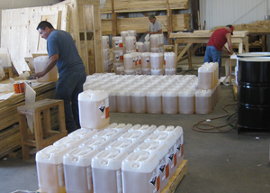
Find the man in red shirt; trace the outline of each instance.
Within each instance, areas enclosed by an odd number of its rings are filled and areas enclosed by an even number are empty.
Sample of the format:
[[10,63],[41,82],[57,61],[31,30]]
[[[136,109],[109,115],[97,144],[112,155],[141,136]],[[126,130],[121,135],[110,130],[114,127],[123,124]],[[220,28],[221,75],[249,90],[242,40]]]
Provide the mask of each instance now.
[[221,55],[222,49],[227,41],[228,45],[228,49],[226,48],[229,53],[232,54],[233,54],[232,44],[231,40],[231,36],[233,33],[234,28],[232,25],[228,25],[226,26],[218,29],[213,32],[211,36],[207,45],[205,54],[204,58],[204,62],[218,62],[220,67],[221,65]]

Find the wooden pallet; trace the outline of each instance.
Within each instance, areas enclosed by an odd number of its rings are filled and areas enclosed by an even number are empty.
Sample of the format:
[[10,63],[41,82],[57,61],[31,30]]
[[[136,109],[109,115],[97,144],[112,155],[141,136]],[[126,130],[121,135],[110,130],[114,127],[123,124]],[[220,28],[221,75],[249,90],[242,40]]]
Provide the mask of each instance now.
[[179,167],[177,169],[175,173],[171,178],[166,186],[161,192],[162,193],[175,193],[176,190],[179,184],[186,174],[187,172],[187,162],[188,162],[187,160],[183,160]]

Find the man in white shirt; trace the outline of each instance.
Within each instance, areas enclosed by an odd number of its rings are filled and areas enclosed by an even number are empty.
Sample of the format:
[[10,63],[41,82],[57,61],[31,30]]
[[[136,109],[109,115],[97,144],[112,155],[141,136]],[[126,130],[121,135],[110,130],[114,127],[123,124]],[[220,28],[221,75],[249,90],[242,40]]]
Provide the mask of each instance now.
[[162,32],[162,26],[160,22],[158,21],[157,20],[155,16],[156,15],[150,15],[149,18],[150,23],[149,26],[149,32],[147,33],[152,34],[161,34]]

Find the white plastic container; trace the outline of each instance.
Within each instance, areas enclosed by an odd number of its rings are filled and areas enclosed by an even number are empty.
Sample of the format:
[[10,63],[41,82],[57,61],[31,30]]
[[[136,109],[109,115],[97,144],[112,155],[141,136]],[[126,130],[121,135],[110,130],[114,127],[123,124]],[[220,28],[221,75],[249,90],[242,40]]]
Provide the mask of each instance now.
[[108,149],[116,149],[121,151],[119,152],[126,152],[128,153],[134,150],[134,148],[137,144],[137,143],[132,141],[131,139],[126,139],[120,138],[111,143],[105,148]]
[[172,69],[170,68],[174,68],[175,70],[176,66],[176,54],[173,52],[165,52],[164,55],[164,64],[165,68]]
[[212,97],[211,93],[212,94],[211,90],[197,90],[195,94],[195,99],[196,103],[195,104],[195,110],[197,114],[207,114],[211,112],[212,112],[213,108],[212,102],[213,104]]
[[145,93],[144,93],[140,91],[135,91],[131,93],[131,112],[136,113],[145,113],[146,111],[146,100]]
[[109,48],[109,36],[102,36],[102,47],[103,49],[108,48]]
[[145,75],[151,75],[151,69],[149,68],[142,68],[142,74]]
[[144,133],[149,134],[155,130],[156,128],[156,126],[154,125],[148,126],[150,125],[143,125],[137,124],[133,126],[127,131],[142,131]]
[[70,148],[68,149],[74,148],[84,141],[85,140],[88,138],[83,138],[82,136],[78,135],[69,135],[67,136],[66,136],[60,139],[53,143],[53,146],[58,147],[63,147]]
[[162,93],[162,105],[163,113],[166,114],[177,114],[178,112],[178,96],[177,92],[170,91],[166,91]]
[[126,113],[131,112],[131,106],[130,93],[126,92],[118,92],[117,95],[117,112],[124,112]]
[[78,147],[74,149],[65,154],[63,158],[64,172],[66,188],[66,192],[69,193],[93,193],[92,174],[91,161],[94,156],[98,153],[98,149],[96,149],[92,147]]
[[169,166],[166,163],[166,156],[169,150],[169,147],[165,144],[161,143],[157,141],[147,141],[149,142],[144,142],[140,144],[140,145],[136,147],[135,152],[140,151],[146,151],[152,154],[156,154],[157,155],[159,160],[159,164],[157,172],[159,174],[160,178],[160,189],[162,190],[166,185],[168,181],[169,177],[169,172],[165,170],[169,170]]
[[109,103],[110,111],[112,112],[116,112],[117,110],[117,102],[116,97],[117,99],[116,95],[118,95],[115,93],[118,93],[114,91],[110,91],[109,96]]
[[92,166],[93,182],[94,192],[97,193],[121,193],[122,191],[121,167],[122,160],[127,156],[127,153],[123,152],[122,152],[118,149],[108,149],[102,151],[95,156],[92,160]]
[[110,49],[108,48],[104,48],[103,51],[103,59],[106,60],[110,60]]
[[160,191],[160,178],[158,172],[157,172],[159,164],[159,160],[157,155],[144,151],[140,151],[136,152],[130,153],[128,157],[123,160],[122,165],[122,173],[123,193],[159,193]]
[[127,69],[129,70],[124,70],[124,74],[127,75],[136,75],[136,70],[134,69]]
[[158,34],[154,34],[150,35],[150,42],[151,48],[156,48],[160,47],[160,35]]
[[128,36],[126,37],[125,38],[125,44],[126,52],[136,52],[136,37],[134,36]]
[[210,89],[214,87],[215,86],[214,79],[214,72],[212,68],[204,66],[203,66],[198,69],[198,89]]
[[142,68],[144,68],[148,69],[149,68],[150,69],[151,68],[150,59],[150,53],[149,52],[145,52],[141,54],[141,58]]
[[136,42],[136,51],[139,52],[145,52],[146,51],[145,46],[143,42]]
[[147,93],[146,98],[147,109],[147,113],[159,114],[162,113],[162,100],[161,93],[157,91],[151,91]]
[[[41,56],[34,58],[33,62],[35,71],[35,73],[41,72],[47,68],[48,64],[49,57],[47,56]],[[47,74],[40,78],[37,79],[39,80],[37,81],[42,82],[57,81],[58,77],[57,67],[55,65]]]
[[178,97],[178,103],[179,113],[182,114],[193,114],[195,110],[195,95],[194,91],[190,90],[183,90],[179,92]]
[[97,90],[87,90],[79,94],[78,98],[79,104],[79,111],[80,123],[81,127],[85,128],[100,129],[105,127],[109,125],[109,99],[108,95],[105,91]]
[[128,36],[135,36],[136,38],[137,32],[136,34],[136,30],[128,30],[127,33],[128,31]]
[[163,75],[164,74],[164,70],[162,69],[151,69],[151,75]]
[[82,129],[78,129],[74,131],[67,136],[70,138],[75,138],[88,139],[92,138],[93,135],[97,132],[98,132],[98,130],[92,129],[80,128]]
[[161,53],[151,53],[150,55],[150,59],[151,69],[163,69],[164,60],[163,58],[163,54]]
[[135,59],[133,54],[124,54],[124,64],[125,70],[128,70],[135,69]]
[[118,48],[123,49],[124,45],[123,47],[123,40],[121,36],[114,36],[116,37],[112,37],[112,47],[116,49],[120,49]]
[[150,42],[149,41],[145,41],[144,43],[145,49],[146,52],[150,52]]
[[64,171],[63,168],[63,155],[70,149],[63,146],[58,147],[54,146],[51,145],[47,147],[36,153],[36,164],[38,180],[39,188],[41,192],[56,193],[65,193]]
[[175,75],[176,73],[176,68],[165,68],[165,75]]
[[117,63],[123,63],[124,61],[124,51],[122,50],[115,50],[113,51],[114,55],[114,62]]

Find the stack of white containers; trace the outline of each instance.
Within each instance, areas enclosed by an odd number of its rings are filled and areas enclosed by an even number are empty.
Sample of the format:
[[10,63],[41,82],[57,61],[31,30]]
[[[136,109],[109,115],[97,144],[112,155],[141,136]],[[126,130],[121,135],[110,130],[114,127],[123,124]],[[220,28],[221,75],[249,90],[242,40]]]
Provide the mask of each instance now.
[[115,193],[121,192],[125,193],[142,192],[146,193],[159,192],[163,189],[170,178],[183,159],[183,131],[181,127],[167,126],[161,126],[157,127],[153,125],[146,125],[116,124],[114,123],[102,130],[84,129],[77,130],[50,146],[38,152],[36,158],[38,174],[39,187],[41,191],[52,193],[102,193],[106,192]]
[[109,40],[109,36],[102,36],[102,41],[103,57],[103,62],[104,72],[110,72],[111,70],[111,66],[110,53]]
[[175,75],[176,73],[176,54],[173,52],[165,52],[164,55],[164,61],[165,75]]
[[204,63],[198,70],[198,88],[195,93],[196,101],[195,105],[196,107],[196,113],[201,114],[205,114],[210,113],[213,109],[217,101],[218,95],[218,87],[219,79],[218,81],[219,68],[218,63]]
[[122,36],[118,36],[112,37],[112,41],[113,55],[113,62],[114,72],[116,72],[118,74],[124,74],[123,56],[125,52],[124,44],[124,40],[123,40],[125,36],[124,35]]
[[146,75],[150,75],[151,74],[151,70],[150,55],[152,53],[148,52],[145,52],[141,54],[141,60],[142,70],[142,74]]
[[162,53],[151,53],[150,56],[151,71],[151,75],[163,75],[164,73],[164,67],[163,69],[164,62],[164,54]]
[[163,45],[164,47],[164,38],[163,34],[154,34],[150,35],[150,42],[151,52],[156,52],[154,53],[160,52],[164,52]]
[[214,88],[208,89],[199,89],[197,85],[204,81],[198,82],[198,78],[194,75],[182,75],[158,76],[136,75],[128,75],[122,76],[110,74],[96,74],[88,76],[84,86],[84,91],[89,89],[94,90],[99,89],[106,90],[109,94],[110,110],[116,112],[150,113],[181,114],[190,114],[197,113],[203,114],[210,113],[213,109],[217,101],[217,93],[218,85],[216,84]]
[[140,192],[147,193],[160,192],[165,186],[169,179],[173,174],[176,169],[180,164],[183,159],[183,151],[180,149],[183,148],[183,131],[181,127],[169,127],[161,126],[161,128],[156,129],[155,132],[145,138],[144,143],[142,143],[130,154],[122,161],[122,181],[123,193],[136,193]]

